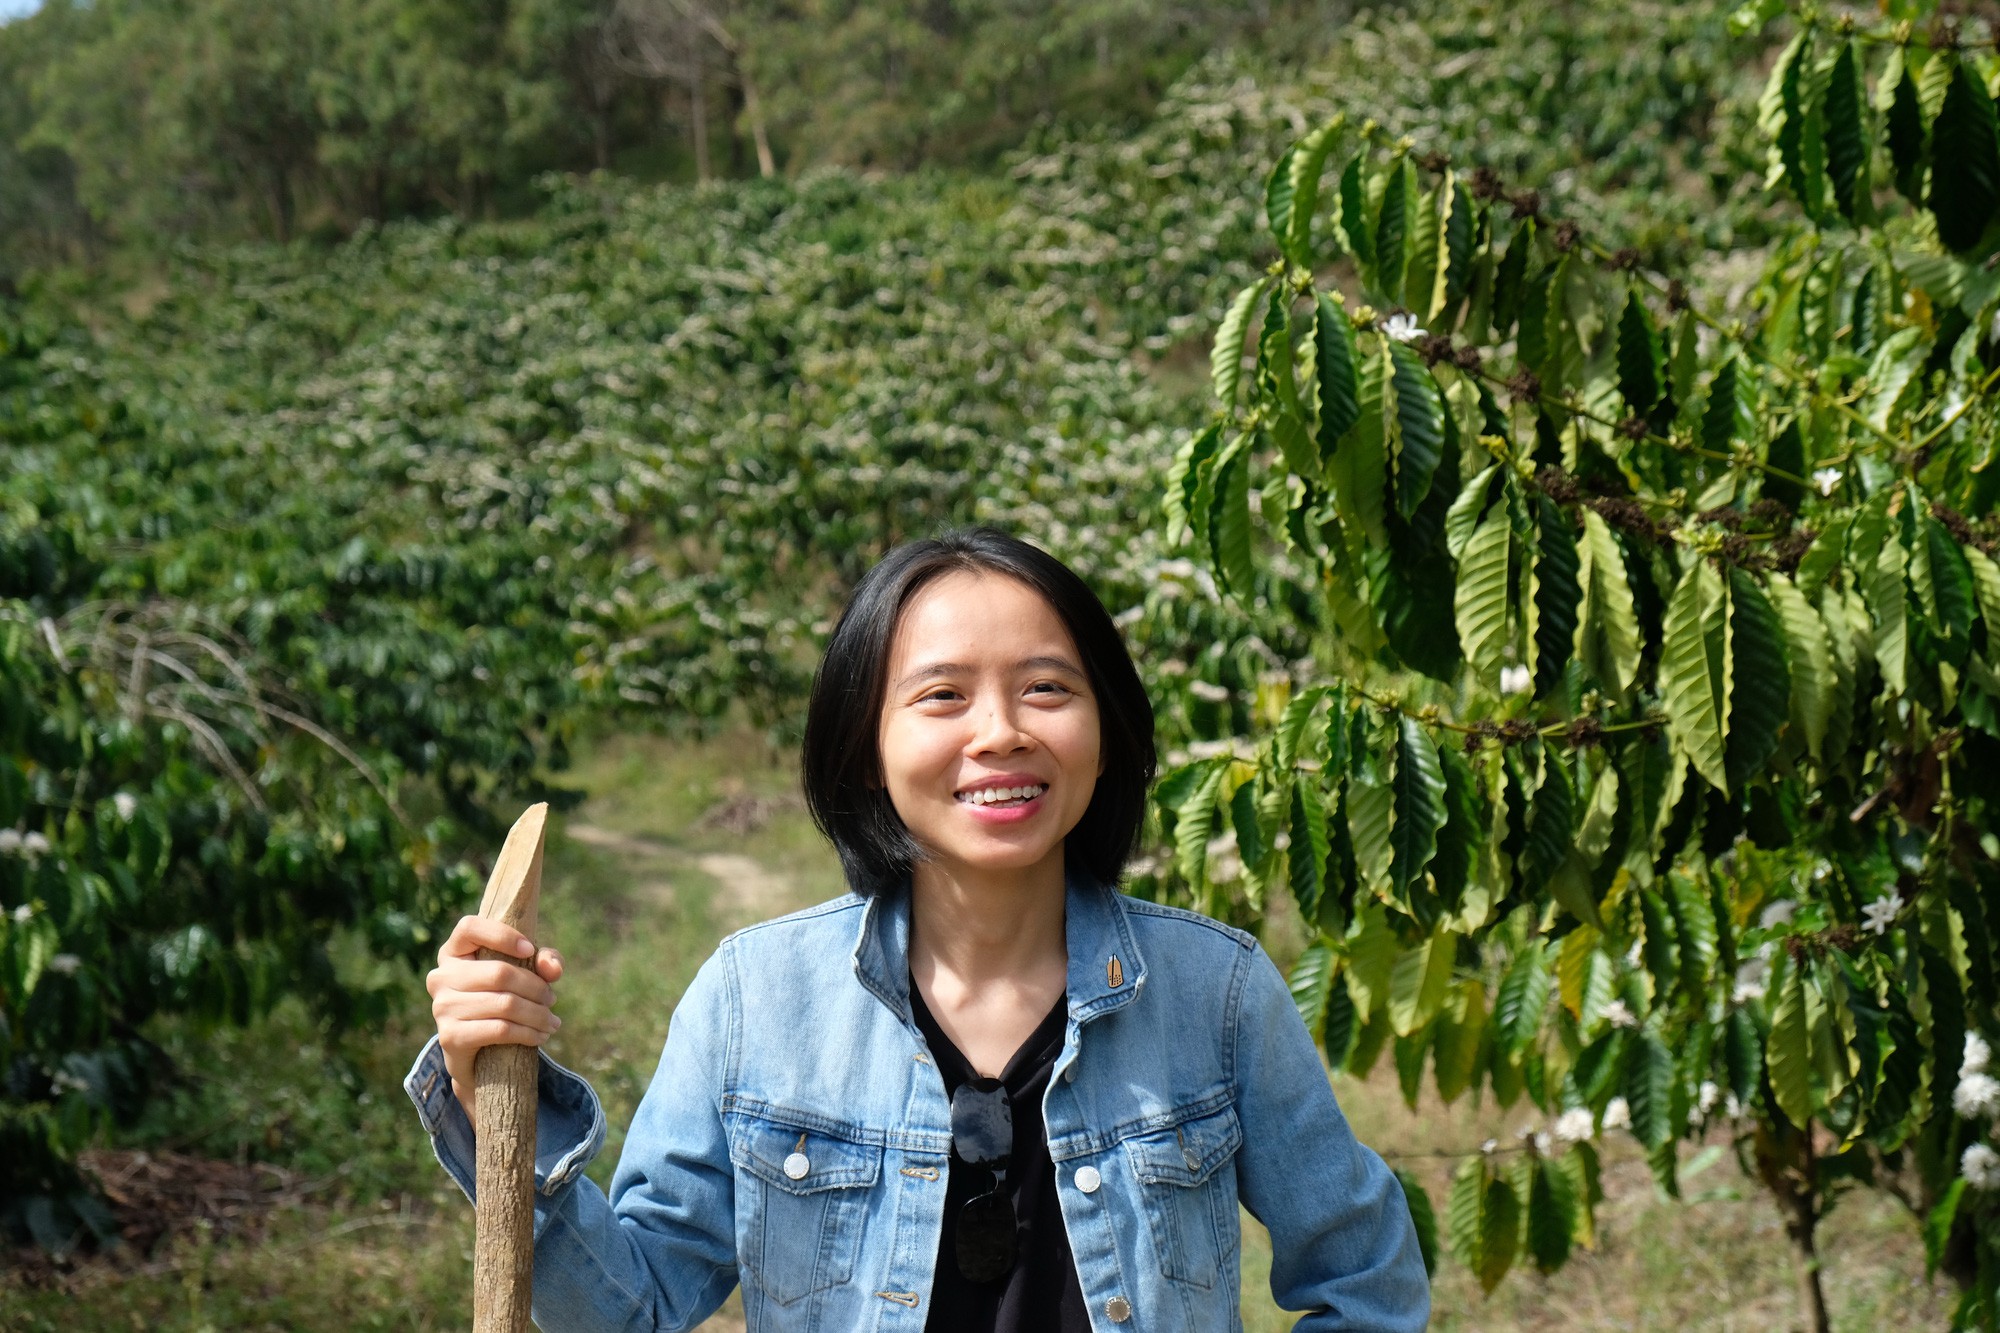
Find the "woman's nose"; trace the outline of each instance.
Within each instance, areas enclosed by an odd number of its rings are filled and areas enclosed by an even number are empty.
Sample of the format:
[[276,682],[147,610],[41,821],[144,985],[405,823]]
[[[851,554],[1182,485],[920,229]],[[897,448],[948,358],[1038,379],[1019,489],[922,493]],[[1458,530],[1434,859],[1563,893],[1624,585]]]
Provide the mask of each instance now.
[[976,714],[978,722],[968,748],[975,753],[1013,752],[1028,747],[1032,741],[1019,726],[1012,710],[1003,704],[996,704],[981,710]]

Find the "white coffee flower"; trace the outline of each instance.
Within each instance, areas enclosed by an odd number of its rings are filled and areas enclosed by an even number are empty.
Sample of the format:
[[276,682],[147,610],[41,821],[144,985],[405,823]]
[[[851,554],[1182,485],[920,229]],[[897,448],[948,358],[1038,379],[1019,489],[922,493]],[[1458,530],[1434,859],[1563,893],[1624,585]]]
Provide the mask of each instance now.
[[1769,968],[1768,962],[1759,957],[1746,961],[1739,966],[1734,983],[1733,1002],[1740,1003],[1749,1000],[1764,998],[1767,992]]
[[1900,899],[1893,895],[1883,895],[1863,907],[1864,928],[1878,935],[1884,934],[1893,923],[1901,908]]
[[47,964],[47,970],[58,975],[71,976],[80,968],[82,961],[78,955],[66,952],[57,954],[50,958]]
[[1626,1028],[1637,1028],[1638,1020],[1629,1007],[1621,1000],[1614,1000],[1604,1006],[1601,1012],[1604,1019],[1613,1027]]
[[26,923],[34,916],[35,910],[32,904],[24,903],[12,911],[11,918],[15,923]]
[[1602,1120],[1603,1129],[1629,1129],[1632,1125],[1628,1101],[1622,1097],[1613,1097],[1607,1105]]
[[1965,1037],[1964,1049],[1960,1073],[1962,1078],[1987,1071],[1991,1055],[1990,1046],[1978,1033],[1968,1032]]
[[1704,1115],[1712,1110],[1720,1098],[1721,1090],[1718,1084],[1712,1081],[1705,1080],[1699,1086],[1697,1102],[1699,1112]]
[[1843,475],[1840,469],[1829,467],[1815,469],[1811,477],[1813,484],[1822,496],[1829,496],[1838,485]]
[[1223,686],[1198,679],[1189,681],[1187,688],[1196,698],[1210,702],[1225,702],[1231,697],[1231,691]]
[[1480,1144],[1480,1150],[1482,1154],[1489,1156],[1496,1152],[1499,1146],[1498,1140],[1490,1138]]
[[1504,694],[1517,694],[1526,693],[1532,686],[1532,674],[1527,666],[1517,665],[1510,665],[1502,668],[1499,680],[1500,691]]
[[1533,1141],[1537,1154],[1543,1157],[1547,1157],[1552,1155],[1555,1145],[1554,1137],[1548,1132],[1544,1131],[1535,1134]]
[[113,798],[113,804],[119,819],[128,822],[134,817],[138,807],[138,799],[130,792],[120,791]]
[[1554,1121],[1553,1131],[1557,1139],[1565,1143],[1571,1143],[1589,1140],[1594,1136],[1595,1127],[1592,1115],[1588,1108],[1576,1108],[1564,1112]]
[[89,1084],[65,1071],[58,1071],[51,1080],[52,1092],[59,1097],[69,1091],[87,1091]]
[[1733,1121],[1742,1118],[1744,1106],[1733,1092],[1726,1095],[1724,1101],[1724,1116]]
[[17,852],[21,849],[23,841],[21,833],[14,829],[0,829],[0,852],[9,854]]
[[1961,1158],[1961,1174],[1971,1187],[1982,1190],[1992,1190],[2000,1187],[2000,1154],[1984,1143],[1974,1143],[1966,1148]]
[[21,843],[21,852],[30,857],[38,857],[51,851],[51,844],[48,838],[37,830],[23,835]]
[[2000,1081],[1988,1074],[1975,1073],[1960,1080],[1953,1095],[1954,1110],[1963,1118],[1991,1118],[2000,1108]]
[[1775,925],[1792,922],[1798,904],[1794,900],[1786,899],[1771,903],[1760,914],[1758,924],[1762,928],[1769,928]]
[[1385,335],[1398,341],[1408,343],[1426,335],[1428,331],[1419,326],[1415,315],[1399,312],[1390,316],[1382,323],[1381,330]]

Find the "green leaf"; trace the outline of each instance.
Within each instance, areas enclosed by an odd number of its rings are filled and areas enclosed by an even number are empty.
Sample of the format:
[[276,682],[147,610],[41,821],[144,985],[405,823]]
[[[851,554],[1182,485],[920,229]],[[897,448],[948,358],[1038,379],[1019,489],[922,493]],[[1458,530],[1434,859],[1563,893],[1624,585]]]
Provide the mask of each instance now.
[[2000,128],[1996,128],[1995,107],[1981,77],[1961,59],[1953,74],[1931,132],[1931,159],[1934,164],[1949,164],[1948,169],[1932,168],[1927,203],[1936,220],[1939,239],[1951,251],[1965,253],[1978,247],[2000,203]]
[[1316,301],[1314,330],[1318,385],[1318,441],[1323,463],[1332,457],[1340,440],[1354,427],[1361,415],[1358,393],[1357,361],[1352,328],[1344,310],[1322,293]]
[[1583,523],[1579,576],[1583,596],[1576,635],[1576,653],[1585,668],[1610,695],[1622,696],[1632,683],[1639,664],[1640,640],[1632,593],[1622,550],[1605,520],[1591,509],[1580,510]]
[[1657,1148],[1675,1136],[1672,1112],[1672,1096],[1674,1077],[1673,1057],[1661,1040],[1650,1031],[1635,1032],[1628,1048],[1628,1063],[1623,1088],[1631,1113],[1633,1135],[1648,1148]]
[[1731,1090],[1742,1105],[1750,1105],[1762,1078],[1764,1065],[1762,1043],[1755,1020],[1747,1010],[1738,1008],[1731,1011],[1724,1026],[1724,1060]]
[[1306,949],[1293,966],[1287,983],[1295,1005],[1308,1031],[1319,1033],[1325,1020],[1329,999],[1337,974],[1337,960],[1332,950],[1324,944],[1314,944]]
[[1891,50],[1878,86],[1887,92],[1885,107],[1886,136],[1896,190],[1913,203],[1918,203],[1928,159],[1928,134],[1919,100],[1914,73],[1907,68],[1907,50],[1897,46]]
[[1730,601],[1731,686],[1725,748],[1725,768],[1729,789],[1740,791],[1758,774],[1776,747],[1779,729],[1788,717],[1791,688],[1784,635],[1778,616],[1752,577],[1740,568],[1732,568],[1729,575]]
[[1421,723],[1406,716],[1401,718],[1393,772],[1394,813],[1391,834],[1393,857],[1391,865],[1392,882],[1398,890],[1406,894],[1412,884],[1419,882],[1436,848],[1436,837],[1445,820],[1445,782],[1437,750]]
[[1796,966],[1784,966],[1783,979],[1772,1014],[1772,1025],[1765,1044],[1767,1072],[1780,1109],[1796,1128],[1809,1125],[1814,1109],[1811,1081],[1812,1060],[1807,1015],[1807,1004],[1802,976]]
[[1629,292],[1619,326],[1617,353],[1619,388],[1633,416],[1646,418],[1663,397],[1665,360],[1660,338],[1637,292]]
[[1446,1211],[1446,1230],[1452,1251],[1467,1268],[1476,1273],[1480,1271],[1487,1175],[1484,1159],[1478,1156],[1470,1156],[1460,1163],[1454,1173]]
[[1169,470],[1166,485],[1166,511],[1169,523],[1169,541],[1178,546],[1189,539],[1191,516],[1203,473],[1219,446],[1222,432],[1219,424],[1214,424],[1184,442]]
[[1825,99],[1823,117],[1828,175],[1834,200],[1842,216],[1852,222],[1867,220],[1869,212],[1868,160],[1871,148],[1854,41],[1844,43],[1833,65]]
[[1430,866],[1434,890],[1447,912],[1459,910],[1466,886],[1471,879],[1475,854],[1488,822],[1480,800],[1475,777],[1463,757],[1452,747],[1439,747],[1439,756],[1445,781],[1445,823],[1438,832],[1437,849]]
[[1357,261],[1364,273],[1372,272],[1375,264],[1374,232],[1367,218],[1366,190],[1362,175],[1364,155],[1350,160],[1342,172],[1338,189],[1335,224],[1343,246]]
[[1217,329],[1211,353],[1211,376],[1214,392],[1225,413],[1234,411],[1253,314],[1268,285],[1268,279],[1260,278],[1239,292]]
[[1519,1053],[1529,1048],[1540,1031],[1552,985],[1552,976],[1545,949],[1539,940],[1532,940],[1521,946],[1503,979],[1496,997],[1494,1011],[1494,1031],[1497,1042],[1509,1053]]
[[1934,1277],[1943,1260],[1968,1182],[1964,1177],[1957,1177],[1947,1187],[1937,1203],[1924,1218],[1923,1229],[1926,1257],[1926,1278]]
[[1402,1188],[1416,1231],[1420,1250],[1428,1275],[1436,1272],[1438,1254],[1438,1220],[1429,1198],[1423,1187],[1411,1173],[1399,1168],[1394,1173]]
[[1355,427],[1344,439],[1326,468],[1343,524],[1349,525],[1359,539],[1376,546],[1387,544],[1385,507],[1391,420],[1396,409],[1388,352],[1368,355],[1360,364],[1358,401],[1360,414]]
[[1906,549],[1893,533],[1881,533],[1878,549],[1861,571],[1861,590],[1872,624],[1874,657],[1885,684],[1897,695],[1907,694],[1909,645],[1907,620],[1908,606],[1905,585]]
[[1534,571],[1535,639],[1534,696],[1543,699],[1555,688],[1571,658],[1579,626],[1580,586],[1580,559],[1574,532],[1563,510],[1545,494],[1535,496],[1537,558]]
[[1394,797],[1388,784],[1358,777],[1349,783],[1347,794],[1348,827],[1358,872],[1365,888],[1379,896],[1388,894],[1391,854],[1390,834]]
[[1661,895],[1653,889],[1642,889],[1638,894],[1644,928],[1643,955],[1647,968],[1655,983],[1655,1004],[1664,1005],[1670,1001],[1674,988],[1680,983],[1680,951],[1667,904]]
[[1300,144],[1294,144],[1282,153],[1273,166],[1267,178],[1265,199],[1267,224],[1281,251],[1290,256],[1289,241],[1296,185],[1293,178],[1292,164],[1300,152]]
[[1477,1275],[1483,1289],[1489,1293],[1495,1289],[1511,1267],[1520,1245],[1521,1204],[1511,1184],[1505,1178],[1497,1177],[1489,1182],[1483,1202]]
[[1927,516],[1919,520],[1918,539],[1928,572],[1929,596],[1924,599],[1934,631],[1942,638],[1966,641],[1977,613],[1975,587],[1971,569],[1962,549],[1941,522]]
[[1546,776],[1533,798],[1528,813],[1526,844],[1516,861],[1515,887],[1521,897],[1534,898],[1546,888],[1551,877],[1570,855],[1575,831],[1575,794],[1567,771],[1557,755],[1545,750]]
[[1529,1253],[1540,1272],[1549,1273],[1563,1267],[1569,1256],[1576,1227],[1578,1206],[1573,1183],[1569,1175],[1550,1162],[1537,1160],[1534,1165],[1527,1206],[1527,1245]]
[[[1497,340],[1503,339],[1521,316],[1528,296],[1527,268],[1536,228],[1532,217],[1520,221],[1496,273],[1493,309],[1493,337]],[[1523,352],[1523,360],[1533,360]]]
[[1331,696],[1327,687],[1314,687],[1303,690],[1287,701],[1274,736],[1273,767],[1281,773],[1289,773],[1297,763],[1311,727],[1311,723],[1319,705]]
[[1994,647],[2000,646],[2000,566],[1983,551],[1975,547],[1963,547],[1962,552],[1972,576],[1975,599],[1988,636],[1989,654]]
[[1317,790],[1308,790],[1313,784],[1302,775],[1292,786],[1288,855],[1290,884],[1303,919],[1310,922],[1318,919],[1327,883],[1327,864],[1330,846],[1325,802]]
[[1375,288],[1384,300],[1392,304],[1400,302],[1405,280],[1413,210],[1418,206],[1418,187],[1413,166],[1405,158],[1399,158],[1390,165],[1374,231],[1375,243]]
[[1456,949],[1456,937],[1448,931],[1441,931],[1413,948],[1407,948],[1397,956],[1389,981],[1388,999],[1391,1028],[1400,1038],[1416,1034],[1437,1015],[1449,992]]
[[1792,421],[1771,440],[1766,451],[1767,470],[1762,481],[1762,495],[1797,513],[1803,498],[1805,465],[1802,439],[1797,421]]
[[1213,832],[1217,801],[1227,770],[1226,762],[1217,761],[1178,810],[1175,834],[1178,865],[1182,875],[1190,884],[1199,886],[1206,883],[1207,846]]
[[1249,495],[1250,449],[1248,437],[1240,437],[1217,462],[1214,495],[1208,525],[1215,569],[1221,586],[1247,607],[1253,590],[1252,535]]
[[1711,381],[1701,426],[1701,443],[1707,449],[1726,455],[1730,454],[1734,443],[1743,433],[1745,410],[1740,398],[1738,361],[1732,356],[1719,367]]
[[1727,699],[1723,662],[1726,640],[1727,610],[1721,578],[1705,559],[1694,558],[1674,590],[1666,615],[1660,672],[1663,701],[1676,747],[1686,755],[1697,772],[1713,786],[1727,790],[1723,728]]
[[1445,435],[1445,404],[1435,380],[1410,345],[1394,340],[1386,340],[1392,364],[1398,427],[1397,444],[1392,460],[1398,513],[1407,521],[1414,515],[1428,493],[1442,457]]
[[1459,636],[1468,667],[1484,688],[1497,695],[1504,651],[1509,638],[1511,522],[1505,505],[1496,505],[1475,529],[1458,562],[1458,579],[1454,595],[1454,613]]
[[1246,868],[1254,869],[1262,865],[1270,850],[1259,821],[1258,798],[1258,783],[1253,780],[1239,784],[1230,801],[1231,824],[1236,835],[1239,856]]
[[1433,318],[1443,313],[1464,296],[1472,272],[1475,248],[1476,224],[1473,201],[1468,191],[1454,176],[1449,176],[1441,192],[1442,217],[1440,227],[1439,264],[1436,283],[1425,317]]
[[1311,227],[1318,206],[1321,178],[1327,156],[1338,141],[1345,117],[1337,116],[1301,139],[1285,159],[1288,189],[1287,210],[1282,229],[1274,224],[1273,230],[1287,256],[1302,267],[1311,267],[1313,261]]
[[1434,1053],[1434,1071],[1439,1098],[1449,1105],[1469,1087],[1476,1073],[1487,1028],[1487,1017],[1484,984],[1476,978],[1468,978],[1456,986],[1438,1021]]
[[1804,739],[1813,758],[1819,760],[1834,697],[1835,683],[1830,642],[1824,621],[1786,575],[1775,572],[1768,576],[1770,600],[1782,625],[1788,651],[1787,664],[1790,684],[1789,717]]

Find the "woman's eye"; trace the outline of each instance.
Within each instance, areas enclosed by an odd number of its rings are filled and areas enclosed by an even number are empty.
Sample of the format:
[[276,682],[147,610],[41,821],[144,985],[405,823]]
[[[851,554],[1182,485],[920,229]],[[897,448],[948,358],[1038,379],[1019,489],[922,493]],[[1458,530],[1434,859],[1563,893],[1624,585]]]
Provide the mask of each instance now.
[[956,691],[945,689],[939,689],[926,694],[919,699],[919,703],[955,701],[959,696]]
[[1036,691],[1047,691],[1052,693],[1065,694],[1071,693],[1066,687],[1056,682],[1039,682],[1029,687],[1031,692]]

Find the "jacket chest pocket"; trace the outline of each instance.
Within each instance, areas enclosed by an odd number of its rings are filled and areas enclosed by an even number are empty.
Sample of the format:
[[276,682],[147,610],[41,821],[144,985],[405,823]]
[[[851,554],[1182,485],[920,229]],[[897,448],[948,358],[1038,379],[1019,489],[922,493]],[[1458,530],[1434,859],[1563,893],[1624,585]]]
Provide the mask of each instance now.
[[883,1148],[739,1113],[729,1118],[728,1129],[736,1182],[738,1260],[770,1300],[787,1306],[851,1278],[864,1220],[868,1192],[879,1180]]
[[1238,1233],[1235,1174],[1227,1165],[1242,1143],[1240,1124],[1233,1106],[1164,1130],[1136,1136],[1123,1143],[1138,1183],[1164,1276],[1205,1289],[1213,1286],[1224,1262],[1234,1262]]

